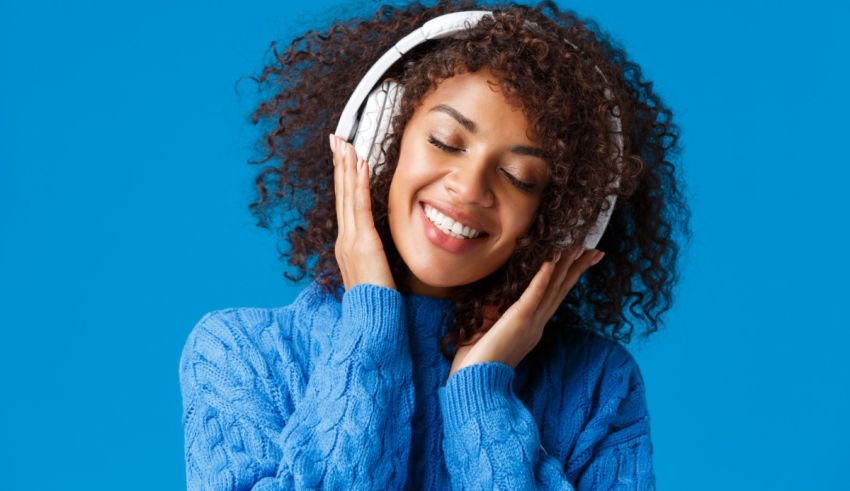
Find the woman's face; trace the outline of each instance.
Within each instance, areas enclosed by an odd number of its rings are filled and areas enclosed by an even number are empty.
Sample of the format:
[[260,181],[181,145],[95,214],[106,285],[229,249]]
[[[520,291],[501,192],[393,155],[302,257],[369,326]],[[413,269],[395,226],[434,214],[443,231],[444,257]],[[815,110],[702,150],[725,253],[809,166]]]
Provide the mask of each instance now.
[[517,239],[527,232],[533,221],[549,177],[547,162],[542,158],[540,149],[526,135],[528,123],[520,108],[511,107],[499,91],[495,74],[486,70],[457,75],[443,81],[425,95],[406,126],[402,138],[398,163],[389,191],[389,225],[396,248],[410,271],[409,285],[414,293],[435,297],[447,297],[452,288],[471,283],[485,277],[503,265],[515,250]]

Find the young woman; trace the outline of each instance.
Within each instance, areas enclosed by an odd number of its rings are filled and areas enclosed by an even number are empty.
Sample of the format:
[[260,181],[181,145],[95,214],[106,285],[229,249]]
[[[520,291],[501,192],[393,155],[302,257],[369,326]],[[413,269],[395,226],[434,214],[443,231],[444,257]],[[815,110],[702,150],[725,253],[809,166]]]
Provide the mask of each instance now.
[[[671,157],[677,150],[678,132],[667,109],[639,69],[592,24],[545,1],[535,8],[510,4],[483,7],[469,1],[445,1],[433,6],[382,7],[370,20],[352,20],[298,38],[265,68],[257,81],[272,92],[254,113],[254,121],[266,124],[264,167],[256,180],[259,197],[250,207],[265,228],[278,218],[289,243],[288,262],[312,281],[289,306],[277,308],[232,308],[207,313],[189,334],[180,362],[187,481],[189,489],[653,489],[655,484],[648,412],[641,370],[620,342],[630,342],[635,321],[643,322],[642,338],[654,331],[671,302],[679,240],[688,238],[688,211]],[[381,76],[404,87],[389,130],[367,163],[345,135],[332,134],[354,89],[379,58],[407,34],[443,14],[474,10],[491,11],[456,35],[419,42]],[[610,216],[597,247],[585,248],[585,241],[606,216]]]

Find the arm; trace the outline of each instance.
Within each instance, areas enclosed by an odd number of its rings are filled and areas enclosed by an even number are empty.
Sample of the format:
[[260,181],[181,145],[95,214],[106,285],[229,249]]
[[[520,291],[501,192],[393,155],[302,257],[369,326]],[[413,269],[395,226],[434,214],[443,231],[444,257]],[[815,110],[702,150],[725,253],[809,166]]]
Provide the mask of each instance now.
[[[186,469],[188,489],[217,489],[274,490],[316,488],[353,489],[386,489],[404,487],[411,436],[410,421],[413,407],[412,372],[401,295],[396,290],[361,283],[343,294],[341,319],[330,334],[332,349],[317,363],[297,405],[281,397],[281,387],[299,378],[294,367],[287,374],[272,373],[253,340],[245,335],[244,328],[222,314],[205,316],[191,333],[181,358],[180,380],[183,395]],[[291,367],[295,360],[283,359],[274,365]],[[280,355],[286,358],[289,352],[283,345]]]
[[[611,377],[611,383],[620,386],[607,388],[602,394],[612,394],[582,430],[576,450],[568,465],[547,454],[540,442],[538,428],[532,415],[514,393],[511,385],[515,374],[513,367],[499,362],[471,364],[455,373],[439,391],[444,424],[444,455],[454,489],[524,489],[595,490],[619,489],[642,490],[655,489],[648,421],[642,381],[636,365],[621,366],[623,376]],[[612,356],[607,360],[616,366],[621,363]]]

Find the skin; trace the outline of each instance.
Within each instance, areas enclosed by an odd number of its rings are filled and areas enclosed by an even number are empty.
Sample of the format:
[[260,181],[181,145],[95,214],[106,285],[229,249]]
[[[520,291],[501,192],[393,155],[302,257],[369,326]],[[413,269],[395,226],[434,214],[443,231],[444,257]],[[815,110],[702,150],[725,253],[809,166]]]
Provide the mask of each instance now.
[[[548,180],[548,164],[542,157],[511,152],[513,146],[537,147],[528,136],[528,123],[520,108],[511,106],[498,89],[496,77],[485,69],[477,72],[460,74],[445,80],[425,95],[406,126],[402,139],[398,164],[389,192],[389,225],[396,247],[410,271],[408,282],[413,293],[435,297],[447,297],[453,287],[471,283],[487,276],[506,262],[515,249],[517,240],[532,224]],[[472,253],[460,254],[447,251],[434,245],[424,236],[420,204],[422,200],[444,204],[472,217],[485,226],[489,235]],[[432,109],[441,105],[451,107],[474,124],[476,131],[471,131],[446,112]],[[508,175],[534,186],[530,192],[520,189]],[[428,137],[461,151],[454,152],[439,148]]]
[[[397,169],[390,187],[390,226],[394,242],[410,271],[408,282],[415,294],[443,297],[455,287],[478,280],[498,269],[513,253],[517,240],[532,223],[548,178],[545,160],[529,155],[518,155],[510,150],[513,145],[535,146],[527,137],[527,123],[521,111],[511,106],[491,84],[496,80],[492,73],[481,71],[448,78],[426,95],[405,129]],[[456,351],[449,377],[464,367],[483,362],[500,362],[515,367],[536,345],[542,337],[543,328],[584,271],[601,260],[604,252],[576,247],[545,261],[518,300],[498,318],[496,305],[487,309],[485,330]],[[360,283],[369,283],[396,289],[384,250],[372,219],[368,167],[356,154],[351,143],[329,134],[329,143],[333,152],[336,203],[339,231],[335,252],[346,290]],[[419,204],[422,199],[444,203],[478,220],[490,234],[473,254],[457,254],[438,248],[423,235]],[[449,105],[475,123],[478,131],[472,132],[443,111],[430,111],[439,104]],[[461,153],[448,153],[427,141],[430,134],[450,146],[463,149]],[[530,193],[521,190],[505,173],[534,185]]]

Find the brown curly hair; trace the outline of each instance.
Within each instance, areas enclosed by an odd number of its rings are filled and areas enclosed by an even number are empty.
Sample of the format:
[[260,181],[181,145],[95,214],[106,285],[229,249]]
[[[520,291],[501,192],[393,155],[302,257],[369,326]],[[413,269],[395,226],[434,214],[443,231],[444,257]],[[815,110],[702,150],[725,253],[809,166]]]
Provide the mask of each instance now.
[[[279,219],[278,235],[288,238],[289,248],[278,253],[299,271],[296,277],[284,272],[289,281],[300,281],[307,273],[337,299],[342,281],[334,252],[337,231],[332,160],[326,144],[353,89],[376,59],[405,35],[436,16],[455,11],[484,9],[495,11],[468,30],[468,37],[432,40],[416,47],[384,74],[405,86],[400,114],[391,122],[391,132],[383,143],[385,168],[372,179],[372,210],[397,286],[405,294],[407,269],[390,236],[387,208],[388,191],[397,162],[404,128],[423,96],[441,81],[456,74],[488,68],[499,77],[503,94],[524,112],[535,141],[541,143],[550,166],[550,180],[532,226],[504,265],[483,279],[454,289],[451,299],[456,311],[451,325],[439,344],[443,355],[451,361],[450,345],[464,344],[483,327],[485,307],[497,305],[500,316],[520,296],[544,260],[551,257],[560,238],[582,240],[595,222],[619,173],[618,198],[606,231],[597,247],[606,253],[604,260],[584,273],[546,326],[539,350],[555,344],[546,340],[555,333],[580,329],[629,343],[634,328],[625,311],[646,321],[642,339],[658,329],[662,313],[670,308],[680,248],[673,237],[690,240],[689,212],[672,158],[679,153],[679,131],[669,110],[642,77],[640,67],[631,61],[592,20],[581,19],[572,11],[561,12],[551,0],[533,7],[500,3],[485,6],[470,0],[446,0],[429,7],[415,1],[403,7],[381,6],[369,20],[356,18],[333,24],[324,32],[311,30],[293,40],[282,54],[272,42],[273,58],[254,79],[262,92],[269,94],[250,115],[254,124],[262,123],[261,156],[251,164],[264,164],[255,181],[258,197],[249,207],[259,226],[268,229]],[[618,105],[623,125],[624,152],[622,174],[611,149],[608,117]],[[607,100],[596,66],[603,72],[615,100]],[[540,28],[525,26],[524,20],[534,21]]]

